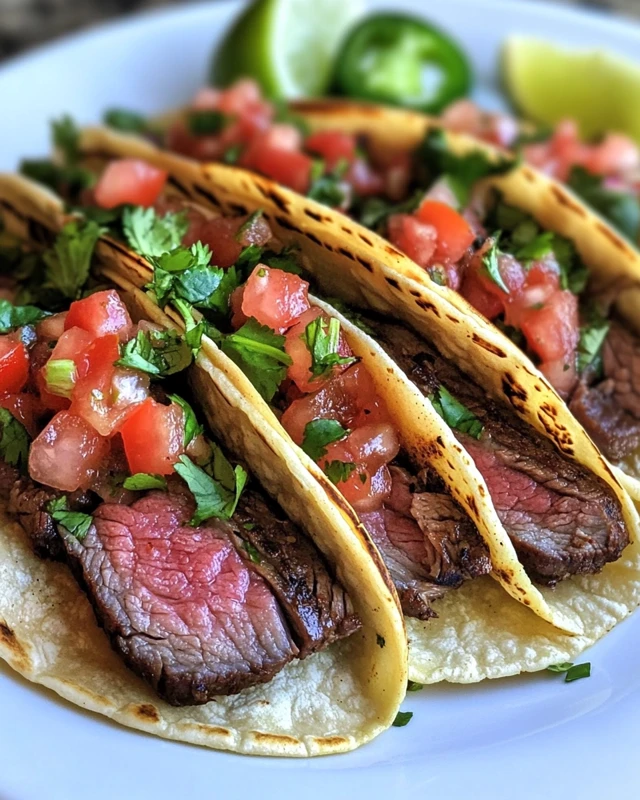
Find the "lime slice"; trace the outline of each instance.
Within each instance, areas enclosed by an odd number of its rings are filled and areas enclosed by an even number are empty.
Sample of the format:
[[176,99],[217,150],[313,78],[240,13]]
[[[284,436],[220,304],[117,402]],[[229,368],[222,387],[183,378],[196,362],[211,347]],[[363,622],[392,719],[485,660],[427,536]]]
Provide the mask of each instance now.
[[505,43],[502,59],[502,69],[505,86],[512,101],[522,115],[544,124],[553,124],[562,119],[571,118],[576,119],[583,137],[592,138],[611,130],[625,133],[640,142],[640,65],[601,50],[568,50],[538,39],[518,36],[512,36]]
[[251,76],[259,82],[267,95],[276,98],[289,98],[321,95],[326,91],[331,77],[333,58],[347,30],[363,12],[364,0],[254,0],[236,21],[214,55],[210,75],[211,82],[217,86],[225,86],[242,76]]

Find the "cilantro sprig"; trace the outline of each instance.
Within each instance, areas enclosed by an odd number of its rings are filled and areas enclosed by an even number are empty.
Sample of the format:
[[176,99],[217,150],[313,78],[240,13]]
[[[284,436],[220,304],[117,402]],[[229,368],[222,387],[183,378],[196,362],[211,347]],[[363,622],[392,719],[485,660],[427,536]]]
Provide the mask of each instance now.
[[442,384],[430,399],[435,410],[450,427],[461,432],[469,435],[476,439],[479,439],[483,431],[484,426],[476,416],[465,406],[456,399]]
[[183,337],[171,330],[156,330],[152,329],[147,331],[139,330],[135,337],[122,346],[121,356],[116,365],[145,372],[157,378],[164,377],[180,372],[188,367],[192,360],[192,354],[191,349]]
[[47,506],[47,510],[55,522],[62,526],[68,533],[80,541],[85,538],[91,526],[93,520],[91,516],[82,512],[73,511],[69,510],[66,496],[61,496],[50,501]]
[[6,409],[0,407],[0,425],[1,429],[0,442],[0,456],[4,462],[23,471],[27,468],[30,438],[26,428]]
[[152,207],[146,208],[139,206],[126,206],[122,212],[122,228],[126,240],[133,250],[147,258],[161,255],[173,250],[179,246],[188,229],[188,222],[185,212],[169,212],[160,216]]
[[0,334],[5,334],[20,327],[27,325],[32,325],[47,316],[49,316],[49,312],[44,311],[36,306],[28,305],[21,306],[12,304],[9,300],[1,298],[0,301]]
[[312,360],[310,370],[313,376],[320,377],[327,375],[335,366],[352,364],[356,361],[356,357],[350,356],[346,357],[339,354],[340,333],[340,321],[334,317],[327,319],[320,315],[306,326],[303,338]]
[[97,242],[102,232],[100,226],[92,221],[81,221],[75,220],[66,224],[56,239],[52,248],[42,255],[46,266],[45,279],[47,287],[57,290],[66,298],[74,300],[78,298],[88,279],[92,257]]
[[337,420],[331,419],[315,419],[305,425],[303,441],[301,446],[305,453],[313,460],[317,461],[327,454],[327,446],[346,437],[350,433],[349,429],[344,428]]

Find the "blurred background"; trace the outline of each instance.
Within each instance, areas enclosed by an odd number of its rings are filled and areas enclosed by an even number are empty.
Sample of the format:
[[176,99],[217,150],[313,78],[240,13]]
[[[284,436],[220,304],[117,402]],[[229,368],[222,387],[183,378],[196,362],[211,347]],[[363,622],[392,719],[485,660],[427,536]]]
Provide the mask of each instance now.
[[[180,5],[179,0],[0,0],[0,60],[20,52],[39,43],[111,18],[133,13],[137,11],[170,5]],[[640,0],[555,0],[558,4],[575,5],[596,9],[601,11],[640,19]],[[522,0],[511,0],[516,4]]]

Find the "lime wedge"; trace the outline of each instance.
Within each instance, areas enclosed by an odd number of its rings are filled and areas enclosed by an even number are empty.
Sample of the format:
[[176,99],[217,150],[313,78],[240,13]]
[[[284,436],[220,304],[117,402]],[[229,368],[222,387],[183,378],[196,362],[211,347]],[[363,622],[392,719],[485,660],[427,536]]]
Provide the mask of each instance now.
[[503,79],[510,98],[522,115],[541,123],[552,124],[569,117],[576,120],[584,137],[591,138],[609,131],[623,132],[640,142],[640,65],[602,50],[568,50],[538,39],[512,35],[505,43],[502,58]]
[[233,25],[221,45],[214,54],[210,75],[211,84],[224,87],[239,77],[249,76],[255,78],[269,97],[287,98],[322,95],[327,89],[331,77],[333,58],[347,30],[363,12],[364,0],[256,0],[250,4]]

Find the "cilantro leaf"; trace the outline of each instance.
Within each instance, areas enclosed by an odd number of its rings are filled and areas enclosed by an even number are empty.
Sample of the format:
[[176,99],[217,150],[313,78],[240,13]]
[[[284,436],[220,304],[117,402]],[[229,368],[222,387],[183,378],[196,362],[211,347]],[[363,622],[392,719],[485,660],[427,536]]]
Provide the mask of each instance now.
[[369,197],[364,200],[357,214],[360,223],[366,227],[378,231],[382,231],[386,225],[388,218],[392,215],[404,213],[409,214],[413,213],[418,207],[424,196],[424,190],[417,190],[413,195],[399,203],[393,204],[379,197]]
[[304,431],[304,436],[302,444],[302,448],[312,460],[316,461],[327,454],[327,445],[340,440],[349,434],[349,430],[344,428],[337,420],[329,419],[317,419],[306,424]]
[[146,208],[135,206],[125,208],[122,215],[122,221],[124,236],[130,246],[138,253],[146,257],[159,256],[178,247],[187,231],[188,227],[188,221],[185,213],[169,212],[160,217],[152,207]]
[[187,112],[186,122],[189,132],[195,136],[208,136],[218,134],[230,123],[232,118],[228,115],[216,109],[193,109]]
[[205,333],[210,332],[211,327],[204,319],[196,324],[191,308],[188,303],[178,298],[173,298],[173,304],[183,318],[185,326],[184,340],[191,349],[193,359],[196,359],[201,347],[202,337]]
[[146,118],[140,113],[126,109],[120,108],[112,108],[105,111],[103,118],[104,124],[112,128],[123,132],[132,133],[144,133],[148,131],[148,123]]
[[16,467],[22,471],[27,468],[30,437],[25,427],[6,409],[0,407],[0,424],[2,431],[0,438],[0,456],[8,465]]
[[333,208],[342,206],[348,197],[348,189],[341,179],[334,174],[330,173],[319,177],[312,182],[307,195],[310,199]]
[[572,682],[583,678],[590,677],[591,671],[591,666],[590,662],[583,663],[574,665],[573,662],[564,662],[557,664],[547,666],[547,671],[554,673],[565,673],[565,682]]
[[424,686],[423,684],[415,682],[411,680],[408,680],[407,687],[407,691],[410,692],[420,691]]
[[187,455],[182,455],[175,465],[175,470],[185,482],[193,495],[196,503],[196,511],[190,523],[195,526],[212,517],[223,519],[230,519],[235,511],[241,493],[246,483],[248,473],[239,465],[232,467],[218,446],[212,445],[212,460],[207,470],[197,466]]
[[320,316],[315,319],[306,326],[303,338],[312,358],[311,373],[317,377],[326,375],[334,366],[351,364],[355,362],[356,358],[352,356],[346,357],[339,355],[340,331],[340,321],[333,316],[328,320]]
[[275,333],[272,329],[257,322],[254,318],[250,318],[239,330],[224,338],[221,345],[223,352],[233,360],[244,372],[264,399],[269,402],[286,376],[287,367],[293,362],[284,349],[285,337]]
[[489,276],[498,287],[503,291],[508,294],[509,290],[503,279],[500,271],[499,258],[500,251],[498,246],[500,237],[500,231],[495,236],[495,237],[488,251],[482,257],[482,263]]
[[531,240],[524,244],[518,249],[515,250],[514,255],[516,259],[526,262],[529,261],[540,260],[546,256],[553,253],[554,247],[554,232],[537,233]]
[[47,511],[55,522],[59,524],[71,535],[80,541],[85,538],[93,521],[91,515],[80,512],[75,512],[68,509],[67,501],[66,497],[62,496],[50,501],[47,506]]
[[261,563],[261,558],[260,554],[253,544],[247,541],[243,540],[242,546],[248,556],[250,561],[257,564]]
[[630,191],[607,188],[602,178],[589,172],[582,167],[574,166],[570,174],[567,183],[578,195],[609,221],[631,241],[637,243],[640,236],[640,200],[636,194]]
[[198,423],[195,413],[192,407],[188,402],[178,395],[173,394],[168,396],[170,400],[178,405],[182,408],[184,417],[184,438],[183,443],[185,448],[189,445],[191,441],[204,432],[203,426]]
[[148,331],[139,330],[136,336],[122,347],[121,356],[116,365],[145,372],[155,377],[164,377],[181,371],[187,368],[192,360],[192,354],[190,348],[182,336],[171,330],[156,330],[152,329]]
[[417,152],[418,159],[427,168],[431,181],[445,174],[462,208],[468,204],[471,188],[480,180],[490,176],[504,174],[514,168],[518,162],[515,158],[508,156],[502,156],[496,159],[491,158],[480,149],[463,155],[454,154],[447,145],[445,132],[440,129],[430,129],[426,135]]
[[453,396],[442,384],[438,389],[436,394],[431,397],[431,401],[436,411],[449,426],[454,429],[467,434],[474,438],[479,439],[482,433],[484,426],[476,416]]
[[46,265],[46,283],[61,292],[64,297],[75,300],[79,295],[88,278],[92,258],[95,246],[102,232],[100,227],[93,221],[74,221],[66,224],[58,235],[52,248],[43,254],[43,258]]
[[351,462],[345,462],[338,460],[333,460],[323,465],[323,471],[332,483],[338,484],[347,480],[351,474],[356,468],[356,464]]
[[167,489],[167,484],[166,480],[163,476],[149,473],[137,473],[126,478],[123,483],[123,488],[132,491],[141,491],[155,489]]
[[14,305],[7,299],[0,298],[0,334],[5,334],[19,327],[27,325],[31,325],[49,315],[49,313],[31,305],[20,306]]
[[577,364],[578,372],[581,373],[598,360],[602,347],[608,333],[611,324],[593,307],[589,313],[586,323],[580,327],[580,335],[577,353]]
[[405,727],[413,717],[413,712],[408,711],[404,712],[399,710],[392,724],[393,727]]

